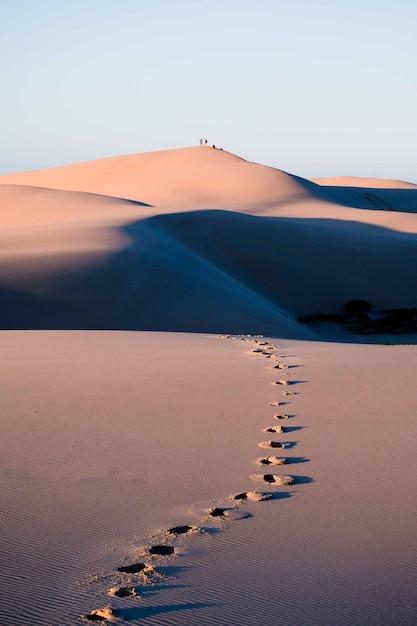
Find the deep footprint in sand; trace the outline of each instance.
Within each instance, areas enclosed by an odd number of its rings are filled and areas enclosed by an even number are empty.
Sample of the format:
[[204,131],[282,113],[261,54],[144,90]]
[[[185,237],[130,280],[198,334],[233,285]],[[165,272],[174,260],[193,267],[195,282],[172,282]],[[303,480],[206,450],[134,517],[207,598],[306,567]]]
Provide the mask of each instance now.
[[276,466],[285,464],[287,463],[287,459],[274,456],[270,456],[268,457],[264,457],[257,460],[257,462],[261,465],[272,465]]
[[149,554],[153,555],[164,556],[168,556],[174,554],[175,550],[174,547],[167,545],[154,545],[149,548]]
[[280,420],[289,419],[289,415],[287,414],[275,414],[274,417],[275,419]]
[[275,401],[273,401],[269,403],[271,407],[272,406],[280,406],[285,404],[285,402]]
[[134,588],[132,587],[118,587],[120,588],[115,587],[110,589],[109,592],[110,595],[121,598],[131,597],[135,597],[136,596],[136,592]]
[[265,449],[270,448],[286,448],[291,446],[287,443],[283,442],[269,441],[264,441],[266,442],[262,442],[258,443],[258,446]]
[[248,501],[258,502],[271,499],[272,498],[272,494],[256,492],[257,491],[250,491],[244,492],[231,496],[231,499],[239,501],[245,501],[250,500]]
[[138,563],[131,564],[126,566],[121,566],[117,568],[118,571],[122,573],[132,574],[143,573],[147,573],[153,570],[152,566],[148,565],[147,564],[142,562],[138,562]]
[[263,430],[264,433],[283,433],[285,432],[283,427],[281,425],[277,425],[275,426],[271,426],[264,429]]
[[292,381],[285,380],[283,379],[284,380],[280,380],[273,383],[271,384],[283,386],[287,386],[293,384]]
[[168,529],[168,533],[176,535],[185,534],[192,531],[197,531],[199,527],[187,525],[182,525],[184,526],[179,526],[173,527]]
[[210,516],[213,517],[224,517],[226,516],[226,512],[225,509],[217,507],[216,507],[212,509],[211,509],[209,513]]
[[109,607],[105,607],[105,608],[94,610],[89,614],[84,617],[88,621],[100,621],[102,622],[110,620],[115,616],[113,610]]
[[282,486],[286,486],[290,485],[294,483],[294,478],[291,476],[283,476],[272,474],[261,474],[259,475],[252,475],[251,478],[258,481],[261,480],[270,484],[281,487]]

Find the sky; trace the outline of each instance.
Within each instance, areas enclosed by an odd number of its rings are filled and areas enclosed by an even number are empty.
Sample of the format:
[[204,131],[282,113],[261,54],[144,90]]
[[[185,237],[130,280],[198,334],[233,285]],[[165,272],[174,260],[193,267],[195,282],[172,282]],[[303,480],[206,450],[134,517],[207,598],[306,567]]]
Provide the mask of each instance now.
[[198,145],[200,138],[249,160],[273,166],[304,177],[347,175],[397,178],[417,183],[417,2],[409,0],[70,0],[0,0],[0,174],[55,166],[118,155]]

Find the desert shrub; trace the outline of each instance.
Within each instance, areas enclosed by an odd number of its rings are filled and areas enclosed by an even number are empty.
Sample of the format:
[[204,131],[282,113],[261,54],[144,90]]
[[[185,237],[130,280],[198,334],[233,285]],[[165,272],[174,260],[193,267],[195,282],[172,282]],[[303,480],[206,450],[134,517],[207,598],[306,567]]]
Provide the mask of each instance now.
[[322,322],[326,322],[341,323],[344,319],[338,314],[330,314],[320,313],[318,314],[311,314],[303,316],[299,316],[295,319],[300,322],[307,323]]
[[347,315],[353,315],[365,313],[369,311],[373,307],[368,301],[359,299],[355,299],[347,302],[344,306],[345,311]]

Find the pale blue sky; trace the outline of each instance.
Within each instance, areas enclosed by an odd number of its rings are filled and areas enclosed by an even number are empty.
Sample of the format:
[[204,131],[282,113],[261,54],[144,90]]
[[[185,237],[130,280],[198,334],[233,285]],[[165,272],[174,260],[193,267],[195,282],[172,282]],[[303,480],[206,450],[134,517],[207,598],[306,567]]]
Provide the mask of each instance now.
[[341,174],[401,178],[417,182],[417,3],[413,0],[321,0],[0,0],[0,173],[41,168],[115,155],[196,145],[201,137],[240,156],[308,177]]

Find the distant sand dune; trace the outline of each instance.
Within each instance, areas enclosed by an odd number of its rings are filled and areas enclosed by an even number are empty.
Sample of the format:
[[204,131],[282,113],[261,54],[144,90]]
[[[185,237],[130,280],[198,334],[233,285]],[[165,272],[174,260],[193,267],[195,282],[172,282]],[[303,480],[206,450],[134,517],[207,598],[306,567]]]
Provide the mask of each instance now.
[[209,148],[188,148],[116,157],[45,170],[0,176],[0,184],[31,185],[63,190],[78,191],[140,201],[159,206],[160,210],[181,210],[205,208],[219,208],[235,210],[253,209],[278,203],[306,201],[314,197],[320,187],[311,182],[273,168],[248,162],[228,152]]
[[260,215],[275,215],[287,212],[293,207],[310,205],[310,209],[321,207],[325,211],[329,203],[353,208],[405,211],[416,212],[417,185],[397,181],[381,181],[373,188],[375,179],[365,179],[339,178],[310,181],[282,170],[246,161],[226,151],[203,147],[189,148],[121,156],[43,170],[0,176],[0,184],[27,185],[62,190],[83,192],[133,200],[158,206],[158,213],[189,210],[212,209],[224,209]]
[[317,184],[323,186],[354,187],[380,189],[417,189],[417,185],[416,184],[404,181],[392,179],[386,179],[345,176],[339,176],[335,177],[315,178],[311,180]]
[[296,322],[295,315],[341,311],[347,299],[364,298],[379,308],[414,307],[417,219],[417,190],[410,184],[407,189],[374,189],[322,186],[273,168],[250,163],[225,151],[199,147],[118,157],[47,170],[0,176],[0,326],[4,328],[105,329],[158,330],[204,332],[262,333],[284,337],[313,338],[315,334]]

